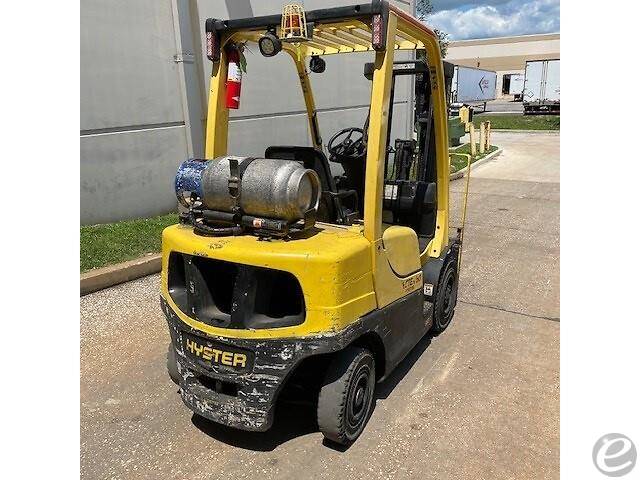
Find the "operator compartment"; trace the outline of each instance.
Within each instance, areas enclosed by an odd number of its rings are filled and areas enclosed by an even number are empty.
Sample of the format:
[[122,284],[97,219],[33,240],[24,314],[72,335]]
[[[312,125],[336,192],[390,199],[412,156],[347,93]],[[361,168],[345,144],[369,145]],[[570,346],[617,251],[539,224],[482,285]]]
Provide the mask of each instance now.
[[[418,236],[420,252],[424,250],[435,234],[437,209],[437,180],[434,115],[434,100],[431,94],[431,89],[428,65],[424,59],[402,60],[394,62],[393,68],[387,139],[384,168],[383,219],[385,226],[398,225],[412,228]],[[400,103],[401,98],[395,98],[397,78],[408,77],[413,78],[414,86],[413,123],[414,127],[413,138],[391,140],[395,122],[404,122],[405,118],[394,115],[396,105]],[[364,69],[364,76],[371,81],[375,67],[373,63],[366,63]]]

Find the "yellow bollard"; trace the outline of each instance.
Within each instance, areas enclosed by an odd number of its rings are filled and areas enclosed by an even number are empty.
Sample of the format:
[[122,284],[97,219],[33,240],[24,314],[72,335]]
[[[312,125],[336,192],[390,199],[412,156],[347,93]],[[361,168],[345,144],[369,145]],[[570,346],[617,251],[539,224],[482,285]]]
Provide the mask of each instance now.
[[459,115],[460,120],[465,126],[465,131],[468,131],[469,113],[469,108],[467,107],[461,107],[459,110],[458,117]]
[[490,148],[490,121],[485,121],[484,124],[485,135],[484,136],[484,150],[488,152]]
[[485,122],[481,122],[480,125],[480,139],[479,144],[480,142],[479,149],[479,153],[481,154],[485,153],[486,137],[486,127]]
[[469,134],[470,152],[472,157],[476,157],[476,153],[475,132],[475,128],[472,122],[469,125]]

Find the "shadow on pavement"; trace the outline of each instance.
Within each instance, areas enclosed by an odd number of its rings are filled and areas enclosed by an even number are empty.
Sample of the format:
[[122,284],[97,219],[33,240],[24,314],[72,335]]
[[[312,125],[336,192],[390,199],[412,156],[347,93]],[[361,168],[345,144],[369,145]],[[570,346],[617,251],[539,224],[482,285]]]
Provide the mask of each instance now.
[[377,385],[376,390],[376,399],[386,399],[393,391],[397,385],[411,369],[431,343],[433,336],[430,334],[425,335],[407,355],[396,367],[388,377],[382,382]]
[[[310,402],[277,402],[274,423],[271,429],[265,432],[252,432],[235,429],[213,422],[194,414],[191,419],[193,424],[201,431],[212,438],[232,446],[249,450],[267,452],[272,451],[280,445],[292,439],[319,431],[316,419],[316,403]],[[399,383],[411,369],[431,343],[433,336],[425,335],[386,379],[376,386],[374,402],[371,415],[375,409],[377,401],[387,399]],[[326,447],[342,453],[350,448],[325,440],[321,443]]]

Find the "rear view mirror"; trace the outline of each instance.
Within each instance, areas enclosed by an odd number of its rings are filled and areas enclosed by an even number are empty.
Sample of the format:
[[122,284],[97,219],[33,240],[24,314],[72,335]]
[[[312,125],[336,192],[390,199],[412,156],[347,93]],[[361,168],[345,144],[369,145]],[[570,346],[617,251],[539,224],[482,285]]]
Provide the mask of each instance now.
[[310,64],[309,67],[312,72],[317,73],[322,73],[324,72],[326,68],[326,64],[325,60],[318,56],[312,56],[310,60]]

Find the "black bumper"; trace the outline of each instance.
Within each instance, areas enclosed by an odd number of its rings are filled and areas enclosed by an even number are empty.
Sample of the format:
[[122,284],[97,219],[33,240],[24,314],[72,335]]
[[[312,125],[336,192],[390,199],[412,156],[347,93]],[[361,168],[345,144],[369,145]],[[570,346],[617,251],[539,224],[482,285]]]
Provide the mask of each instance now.
[[[204,332],[193,329],[181,320],[162,297],[161,306],[167,319],[173,345],[176,350],[181,393],[184,403],[194,412],[212,421],[243,430],[260,431],[268,430],[273,422],[274,407],[280,390],[296,366],[307,357],[342,350],[362,332],[362,322],[356,322],[350,327],[336,334],[302,339],[243,339],[207,336]],[[205,367],[186,352],[185,338],[200,338],[204,342],[213,342],[221,348],[228,346],[230,350],[250,352],[252,366],[242,373],[221,365]]]

